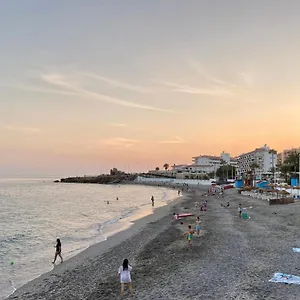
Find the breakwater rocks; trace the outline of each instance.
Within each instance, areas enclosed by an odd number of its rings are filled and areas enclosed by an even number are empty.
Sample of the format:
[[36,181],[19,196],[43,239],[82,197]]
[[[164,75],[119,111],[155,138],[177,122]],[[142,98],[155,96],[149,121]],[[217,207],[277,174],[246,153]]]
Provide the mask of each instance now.
[[[137,176],[138,175],[127,174],[123,174],[121,175],[107,175],[91,176],[75,177],[61,178],[60,182],[65,183],[88,183],[93,184],[91,183],[98,184],[114,184],[130,182],[135,180]],[[54,182],[59,182],[57,180]]]

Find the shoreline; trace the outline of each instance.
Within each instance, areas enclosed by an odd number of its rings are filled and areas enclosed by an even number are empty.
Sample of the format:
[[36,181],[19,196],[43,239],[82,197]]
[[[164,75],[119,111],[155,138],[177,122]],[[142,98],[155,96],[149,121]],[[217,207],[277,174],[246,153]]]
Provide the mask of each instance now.
[[[155,208],[150,205],[144,208],[140,208],[136,210],[130,215],[124,218],[122,218],[117,222],[104,227],[102,233],[106,238],[106,239],[91,245],[72,256],[64,260],[63,264],[57,264],[50,270],[31,280],[18,288],[4,299],[14,299],[18,293],[22,294],[26,294],[26,291],[31,289],[31,286],[35,285],[39,285],[39,282],[44,280],[49,277],[54,276],[60,276],[65,272],[70,272],[76,268],[85,260],[92,259],[99,255],[103,255],[108,251],[134,235],[144,228],[149,223],[154,222],[168,214],[173,207],[184,201],[186,195],[181,194],[181,196],[175,197],[165,201],[162,199],[156,201],[161,204]],[[161,188],[170,189],[174,189],[174,186],[158,186]],[[147,184],[144,186],[149,186],[158,187],[157,185],[151,185]]]
[[[23,300],[112,300],[119,299],[120,285],[115,273],[125,257],[133,267],[132,276],[134,291],[134,299],[143,300],[186,300],[193,299],[230,300],[234,299],[255,300],[263,299],[270,300],[278,300],[282,299],[299,300],[298,286],[269,282],[275,272],[298,275],[300,270],[298,266],[299,254],[293,252],[291,247],[300,247],[298,228],[300,227],[300,203],[270,206],[268,202],[237,194],[236,190],[226,190],[224,199],[219,199],[215,196],[203,197],[206,187],[195,189],[193,193],[188,193],[173,206],[165,206],[158,209],[158,213],[139,219],[131,229],[118,234],[120,240],[111,239],[112,243],[105,249],[96,245],[84,253],[93,255],[82,257],[73,267],[58,271],[28,284],[25,289],[19,290],[8,299]],[[188,249],[185,233],[189,224],[195,226],[195,217],[200,215],[201,223],[200,238],[194,237],[192,241],[192,249]],[[172,219],[173,213],[190,212],[196,214],[181,221]],[[247,211],[251,219],[239,219],[237,208],[240,202]],[[195,202],[201,202],[208,199],[208,208],[205,213],[195,209]],[[231,202],[229,207],[220,206],[221,202]],[[125,298],[130,297],[126,291]]]

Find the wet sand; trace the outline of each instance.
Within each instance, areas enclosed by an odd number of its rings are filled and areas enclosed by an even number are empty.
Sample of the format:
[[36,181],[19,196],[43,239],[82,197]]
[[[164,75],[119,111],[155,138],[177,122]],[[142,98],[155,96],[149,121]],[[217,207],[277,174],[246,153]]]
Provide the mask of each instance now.
[[[207,198],[201,196],[202,192],[198,190],[195,194],[191,193],[173,207],[169,206],[159,208],[155,214],[136,221],[133,227],[112,237],[106,244],[101,243],[94,246],[46,274],[24,286],[8,299],[61,299],[85,299],[90,300],[119,299],[119,284],[116,273],[124,258],[128,258],[133,268],[132,276],[135,293],[134,299],[273,299],[299,299],[299,286],[267,282],[275,272],[283,272],[300,276],[300,254],[292,253],[292,247],[300,247],[299,231],[300,221],[300,203],[269,206],[268,202],[240,195],[234,190],[226,192],[228,198],[220,199],[211,196]],[[187,241],[183,234],[189,224],[195,226],[195,217],[190,217],[184,220],[184,224],[180,225],[180,220],[172,220],[173,212],[193,212],[201,217],[201,237],[193,237],[193,247],[189,251],[187,247]],[[204,212],[195,211],[195,201],[203,201],[208,198],[208,211]],[[237,208],[239,203],[246,207],[250,219],[244,220],[239,218]],[[230,202],[230,208],[221,207],[220,202],[226,203]],[[124,298],[130,298],[127,292]]]

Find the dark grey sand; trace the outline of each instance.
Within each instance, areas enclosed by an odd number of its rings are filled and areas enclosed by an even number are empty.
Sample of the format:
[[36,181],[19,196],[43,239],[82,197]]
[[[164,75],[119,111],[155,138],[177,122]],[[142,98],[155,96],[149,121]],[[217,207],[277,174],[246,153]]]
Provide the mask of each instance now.
[[[252,299],[300,299],[300,286],[267,282],[275,272],[283,272],[300,276],[300,253],[292,253],[292,247],[300,247],[299,233],[300,217],[300,203],[270,207],[267,202],[239,195],[236,190],[227,192],[228,198],[224,199],[208,197],[208,212],[195,212],[195,201],[203,202],[206,198],[201,196],[201,191],[187,195],[186,200],[178,203],[176,208],[166,207],[158,210],[157,214],[139,220],[134,227],[113,237],[109,242],[96,245],[58,267],[53,271],[29,283],[8,299],[47,299],[51,300],[78,299],[96,300],[119,299],[119,283],[116,276],[117,270],[124,258],[128,258],[133,268],[132,276],[135,293],[134,299]],[[192,250],[187,250],[187,239],[183,236],[188,224],[195,225],[195,217],[189,217],[182,226],[179,220],[172,221],[172,214],[176,212],[193,212],[200,216],[202,221],[201,238],[194,237]],[[237,209],[239,202],[244,207],[254,207],[246,209],[251,219],[245,220],[239,218]],[[226,203],[230,200],[230,208],[221,207],[220,202]],[[129,298],[128,292],[124,298]]]

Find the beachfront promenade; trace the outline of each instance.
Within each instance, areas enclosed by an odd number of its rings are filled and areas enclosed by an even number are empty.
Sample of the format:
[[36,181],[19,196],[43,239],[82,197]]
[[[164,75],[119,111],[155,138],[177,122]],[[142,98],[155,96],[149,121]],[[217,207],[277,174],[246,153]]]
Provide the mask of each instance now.
[[[298,216],[300,211],[300,204],[269,206],[268,202],[237,194],[236,190],[226,191],[228,198],[221,199],[211,196],[206,198],[201,196],[204,191],[199,190],[188,195],[174,207],[162,207],[156,214],[140,220],[128,231],[118,234],[111,239],[110,245],[99,244],[92,247],[82,254],[57,267],[55,271],[30,283],[14,294],[10,299],[28,299],[32,300],[45,299],[74,299],[100,300],[109,299],[119,299],[119,283],[115,273],[124,258],[128,258],[133,268],[132,276],[135,293],[134,299],[147,300],[166,299],[250,299],[299,299],[299,286],[268,282],[275,272],[283,272],[296,275],[300,274],[299,253],[292,253],[292,247],[300,247],[299,232],[300,221]],[[195,225],[195,217],[189,217],[182,226],[179,220],[172,220],[173,212],[195,212],[195,201],[202,202],[208,198],[208,211],[197,213],[202,221],[200,238],[194,237],[192,250],[187,250],[187,241],[183,235],[189,224]],[[238,217],[237,207],[240,202],[245,207],[250,219],[244,220]],[[230,202],[229,208],[222,207],[220,202],[226,203]]]

